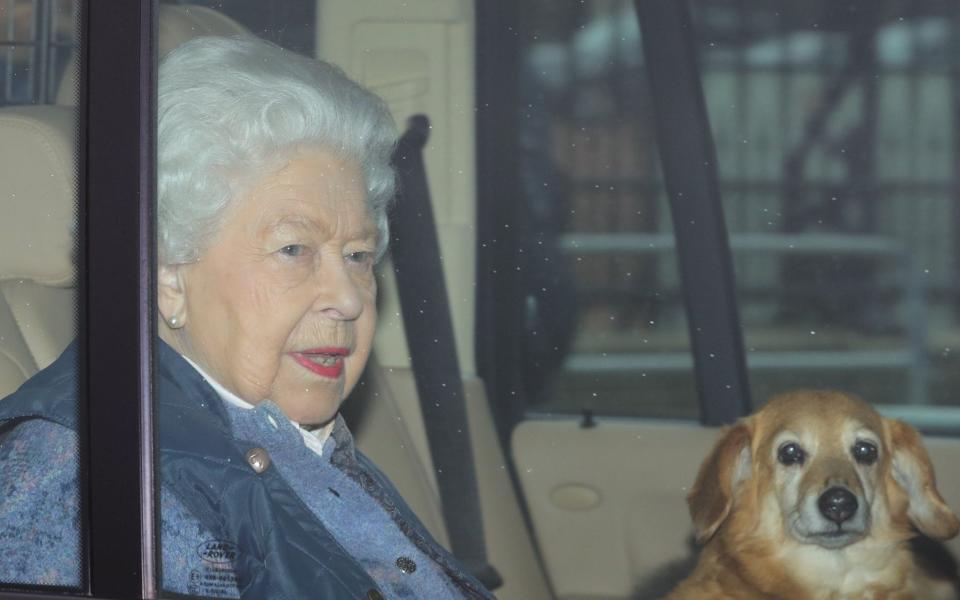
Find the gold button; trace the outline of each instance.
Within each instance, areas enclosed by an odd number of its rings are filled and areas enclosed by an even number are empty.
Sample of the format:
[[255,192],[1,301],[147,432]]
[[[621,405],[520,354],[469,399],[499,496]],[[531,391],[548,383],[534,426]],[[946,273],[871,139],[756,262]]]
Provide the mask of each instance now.
[[260,447],[249,450],[246,454],[246,459],[253,470],[257,473],[262,473],[270,467],[271,460],[266,450]]
[[382,594],[376,589],[370,589],[367,593],[368,600],[383,600]]
[[410,558],[405,556],[400,556],[396,561],[396,565],[402,572],[407,573],[412,573],[416,570],[417,566],[414,560]]

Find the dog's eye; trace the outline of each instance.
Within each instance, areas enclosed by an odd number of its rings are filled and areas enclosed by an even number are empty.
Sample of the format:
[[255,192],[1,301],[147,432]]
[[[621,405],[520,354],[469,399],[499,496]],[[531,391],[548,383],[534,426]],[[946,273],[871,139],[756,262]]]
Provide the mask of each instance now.
[[852,449],[852,453],[856,461],[861,464],[870,465],[876,461],[878,456],[878,450],[875,444],[861,440],[855,443]]
[[787,443],[778,448],[778,459],[781,464],[788,466],[798,464],[802,465],[805,459],[805,452],[797,443]]

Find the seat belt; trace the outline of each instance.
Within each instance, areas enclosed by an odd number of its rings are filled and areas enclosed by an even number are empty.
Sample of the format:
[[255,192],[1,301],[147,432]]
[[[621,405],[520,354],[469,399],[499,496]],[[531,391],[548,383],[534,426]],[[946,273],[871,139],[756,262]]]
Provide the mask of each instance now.
[[398,287],[405,331],[431,455],[436,473],[443,517],[449,536],[452,552],[487,589],[492,590],[502,585],[501,577],[487,559],[475,468],[468,426],[466,400],[459,367],[438,239],[422,153],[429,136],[430,125],[426,116],[417,115],[409,118],[407,131],[401,136],[393,156],[398,182],[398,207],[391,215],[391,254]]

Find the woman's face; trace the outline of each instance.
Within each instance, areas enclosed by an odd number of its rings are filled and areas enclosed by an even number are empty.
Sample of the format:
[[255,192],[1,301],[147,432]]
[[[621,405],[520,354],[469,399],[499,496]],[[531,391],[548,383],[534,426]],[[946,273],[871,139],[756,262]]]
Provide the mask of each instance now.
[[316,147],[300,149],[280,171],[266,177],[231,205],[209,247],[194,264],[162,267],[159,276],[159,307],[166,322],[174,315],[184,325],[174,330],[162,325],[162,336],[224,386],[254,405],[267,398],[279,405],[291,419],[305,425],[321,425],[334,417],[344,397],[353,389],[370,354],[376,319],[376,282],[372,267],[378,232],[367,207],[361,167]]

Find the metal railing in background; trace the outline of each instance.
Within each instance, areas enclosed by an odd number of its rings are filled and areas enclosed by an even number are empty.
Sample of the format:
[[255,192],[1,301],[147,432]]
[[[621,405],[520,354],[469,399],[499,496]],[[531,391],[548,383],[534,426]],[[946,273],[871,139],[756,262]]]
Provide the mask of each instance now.
[[[960,183],[954,166],[960,153],[960,54],[960,4],[941,0],[862,0],[772,4],[758,0],[691,1],[702,81],[716,149],[720,191],[734,255],[738,303],[744,330],[770,357],[747,354],[757,397],[800,378],[789,371],[815,372],[817,382],[860,389],[878,403],[956,405],[948,390],[960,383],[954,363],[959,340]],[[533,244],[553,243],[570,274],[577,314],[573,353],[565,368],[587,390],[599,387],[600,373],[638,371],[612,355],[629,350],[628,332],[645,339],[643,365],[660,351],[674,389],[691,363],[685,353],[682,291],[663,178],[658,165],[648,78],[651,67],[637,49],[642,41],[630,0],[607,0],[567,4],[533,0],[524,6],[520,116],[521,140],[530,138],[519,161],[531,183],[527,189],[529,256],[539,249]],[[802,331],[817,330],[815,341],[783,338],[782,331]],[[548,403],[571,387],[566,383],[544,391]],[[554,300],[530,286],[541,307]],[[800,238],[811,245],[807,251],[789,245]]]
[[[860,348],[828,349],[798,349],[795,338],[800,333],[786,334],[783,349],[749,350],[746,357],[750,370],[774,369],[785,370],[903,369],[907,374],[906,403],[920,405],[928,404],[928,325],[925,278],[911,251],[898,240],[882,236],[827,234],[777,234],[756,233],[730,235],[730,247],[735,255],[766,254],[797,256],[857,256],[888,264],[897,275],[891,286],[899,297],[907,333],[896,347],[878,347],[872,343]],[[611,372],[638,371],[655,373],[665,371],[688,371],[693,363],[690,352],[651,352],[573,353],[566,358],[565,369],[576,372]],[[569,234],[561,237],[560,246],[565,255],[572,256],[611,253],[637,255],[655,255],[676,252],[674,235],[661,234],[625,233],[621,234]]]

